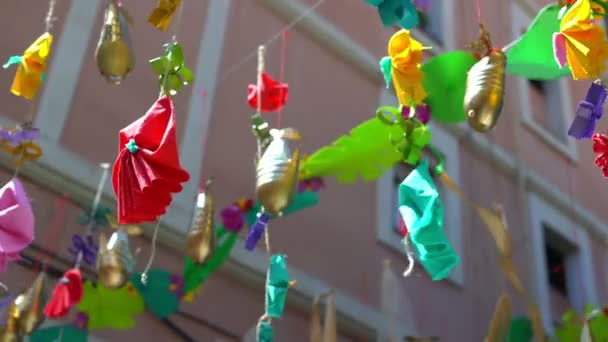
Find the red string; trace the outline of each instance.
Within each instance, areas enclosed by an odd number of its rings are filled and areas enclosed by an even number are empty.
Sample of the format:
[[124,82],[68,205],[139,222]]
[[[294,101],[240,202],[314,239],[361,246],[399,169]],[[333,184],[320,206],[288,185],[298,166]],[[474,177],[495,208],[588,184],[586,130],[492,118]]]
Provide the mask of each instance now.
[[[284,30],[282,33],[281,38],[281,49],[280,72],[280,82],[283,83],[284,81],[285,73],[286,55],[286,51],[288,36],[288,30]],[[277,127],[281,129],[282,119],[282,108],[278,110]]]
[[[199,191],[204,192],[206,187],[205,182],[203,170],[204,170],[204,160],[205,154],[206,142],[208,135],[208,129],[201,137],[201,163],[200,174]],[[206,115],[205,108],[207,93],[206,89],[201,89],[201,102],[203,121]]]
[[480,24],[482,23],[481,16],[481,0],[477,0],[477,11],[478,23]]

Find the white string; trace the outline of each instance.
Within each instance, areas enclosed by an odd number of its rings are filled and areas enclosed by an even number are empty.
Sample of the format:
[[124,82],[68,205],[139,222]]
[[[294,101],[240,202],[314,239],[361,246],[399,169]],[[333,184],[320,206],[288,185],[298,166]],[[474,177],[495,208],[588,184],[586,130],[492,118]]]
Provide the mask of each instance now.
[[[289,23],[281,29],[274,35],[264,43],[261,45],[267,46],[271,45],[275,41],[280,38],[284,32],[288,31],[292,28],[302,20],[312,13],[316,8],[322,4],[326,0],[318,0],[318,1]],[[228,76],[235,72],[248,62],[250,60],[256,56],[256,50],[252,51],[248,54],[240,61],[236,63],[229,67],[222,77],[218,83],[219,84],[228,78]]]
[[56,19],[54,16],[54,11],[56,3],[56,0],[50,0],[49,3],[49,7],[46,18],[45,19],[45,30],[46,32],[50,32],[52,28],[53,24],[53,23]]
[[156,242],[159,229],[160,225],[160,219],[158,219],[154,232],[152,240],[151,254],[150,255],[146,266],[144,270],[141,275],[141,281],[145,286],[147,283],[147,273],[150,269],[156,254]]

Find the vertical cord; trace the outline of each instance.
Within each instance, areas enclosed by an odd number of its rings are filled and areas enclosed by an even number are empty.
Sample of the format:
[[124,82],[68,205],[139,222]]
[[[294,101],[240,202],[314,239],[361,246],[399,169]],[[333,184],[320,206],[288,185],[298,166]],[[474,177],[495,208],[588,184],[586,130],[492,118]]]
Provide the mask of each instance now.
[[258,47],[258,57],[257,80],[257,114],[261,116],[262,102],[262,75],[264,71],[265,57],[265,48],[263,44]]
[[49,7],[45,20],[45,32],[50,32],[53,26],[53,22],[55,21],[54,12],[54,11],[56,4],[56,0],[50,0],[49,3]]
[[[206,186],[204,178],[204,160],[206,152],[206,144],[208,137],[208,130],[205,134],[201,135],[201,148],[200,146],[201,152],[201,168],[200,176],[199,189],[202,193],[206,190]],[[204,121],[206,116],[207,116],[205,108],[206,103],[207,91],[204,89],[202,89],[201,94],[201,100],[202,116]]]
[[477,0],[476,2],[477,12],[477,16],[478,22],[481,26],[482,21],[481,16],[481,0]]
[[160,225],[160,218],[159,218],[155,227],[151,244],[151,253],[148,260],[144,270],[141,275],[141,281],[145,286],[147,283],[147,274],[150,269],[156,254],[156,245],[157,237]]
[[[288,30],[282,31],[281,40],[281,48],[280,71],[280,82],[282,83],[284,82],[285,74],[286,54],[286,50],[288,38]],[[282,107],[278,111],[277,128],[281,129],[282,125]],[[281,87],[281,98],[283,95],[284,89]]]

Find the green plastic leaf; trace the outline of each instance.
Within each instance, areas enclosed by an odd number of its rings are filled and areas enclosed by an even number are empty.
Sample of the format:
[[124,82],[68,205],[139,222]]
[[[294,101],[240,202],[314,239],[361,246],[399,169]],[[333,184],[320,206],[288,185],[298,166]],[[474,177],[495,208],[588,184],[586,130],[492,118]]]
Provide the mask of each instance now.
[[507,337],[505,342],[531,342],[533,337],[533,330],[531,321],[525,317],[517,317],[512,320]]
[[590,327],[595,341],[608,341],[608,317],[603,312],[594,317],[590,322]]
[[560,7],[556,4],[552,4],[543,8],[538,14],[524,35],[512,46],[506,51],[507,61],[507,72],[514,75],[533,80],[553,80],[571,74],[568,67],[560,69],[555,60],[553,50],[553,34],[559,31],[560,22],[558,18]]
[[470,52],[464,51],[456,51],[438,55],[428,60],[422,67],[424,74],[423,85],[428,95],[425,101],[429,106],[433,120],[445,123],[456,123],[464,121],[467,118],[464,112],[464,97],[466,85],[467,74],[469,70],[477,61]]
[[164,55],[150,60],[149,63],[152,69],[159,77],[159,83],[165,93],[172,95],[175,95],[184,86],[193,82],[194,78],[192,71],[185,66],[183,50],[180,44],[176,43],[171,43],[164,46],[165,50]]
[[135,324],[134,316],[141,314],[144,310],[144,300],[131,283],[118,290],[108,289],[100,285],[95,286],[89,281],[84,283],[84,291],[82,300],[78,305],[78,309],[88,315],[88,328],[91,330],[108,328],[119,330],[126,330],[132,328]]
[[170,288],[172,284],[171,273],[160,269],[152,269],[147,273],[148,279],[146,286],[141,281],[141,273],[132,274],[131,281],[142,297],[143,297],[147,310],[151,312],[159,318],[163,319],[169,316],[178,310],[179,304],[179,300],[177,296]]
[[29,341],[32,342],[48,342],[52,341],[71,342],[84,342],[88,341],[88,331],[79,329],[71,325],[64,325],[62,326],[55,326],[47,328],[38,329],[30,336]]
[[582,333],[582,327],[580,323],[576,319],[576,313],[572,310],[570,310],[562,315],[562,319],[563,325],[557,329],[556,328],[555,334],[558,339],[558,341],[563,342],[576,341],[576,342],[580,341],[581,331]]
[[214,272],[224,263],[229,256],[238,238],[238,233],[228,231],[222,226],[218,226],[216,229],[216,248],[212,257],[205,263],[201,265],[196,264],[188,257],[185,258],[185,265],[183,274],[184,282],[184,294],[194,290],[199,286]]
[[390,137],[403,135],[403,128],[398,125],[389,126],[378,119],[373,118],[355,127],[349,135],[345,135],[337,139],[332,145],[321,148],[310,156],[301,166],[301,179],[307,179],[319,177],[334,176],[339,183],[352,183],[357,181],[360,175],[365,181],[373,181],[381,177],[383,173],[403,158],[394,147]]
[[278,254],[270,257],[270,263],[267,275],[266,290],[266,315],[271,318],[278,318],[282,316],[284,310],[286,298],[289,287],[290,278],[287,270],[286,257],[287,256]]
[[439,197],[439,193],[430,175],[428,160],[424,159],[403,181],[399,187],[399,212],[408,230],[411,241],[421,263],[433,280],[440,280],[448,276],[452,269],[460,262],[460,258],[454,251],[443,229],[444,210],[443,205]]

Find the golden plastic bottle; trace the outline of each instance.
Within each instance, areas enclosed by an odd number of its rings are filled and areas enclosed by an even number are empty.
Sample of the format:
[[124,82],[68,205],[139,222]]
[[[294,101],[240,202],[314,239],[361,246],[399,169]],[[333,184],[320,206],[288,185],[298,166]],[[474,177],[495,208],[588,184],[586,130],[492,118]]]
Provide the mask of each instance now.
[[134,59],[129,30],[129,17],[124,8],[118,5],[116,0],[107,0],[104,20],[99,40],[95,54],[98,67],[101,74],[112,83],[119,84],[133,68],[134,64]]
[[209,190],[209,186],[210,182],[207,182],[206,191],[198,193],[196,204],[195,211],[192,223],[192,227],[186,241],[186,253],[196,264],[203,264],[212,257],[215,247],[214,200]]

